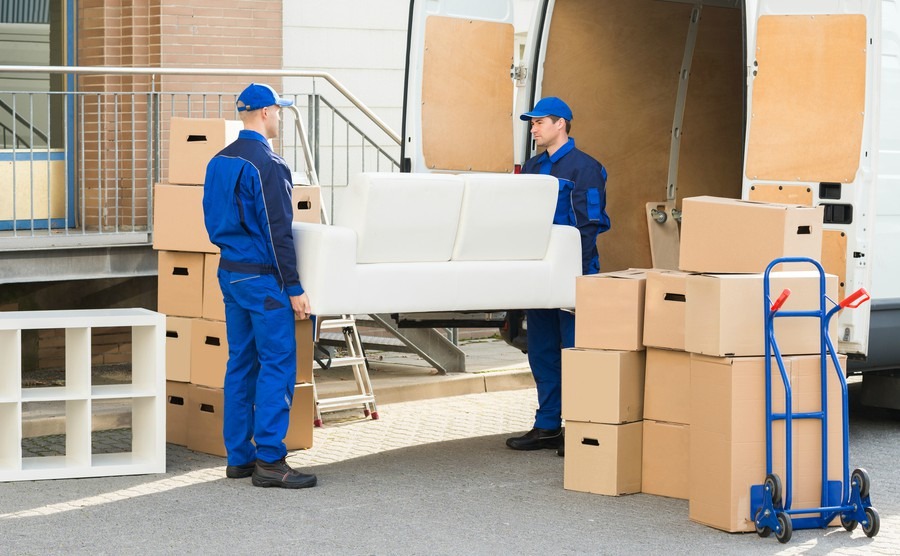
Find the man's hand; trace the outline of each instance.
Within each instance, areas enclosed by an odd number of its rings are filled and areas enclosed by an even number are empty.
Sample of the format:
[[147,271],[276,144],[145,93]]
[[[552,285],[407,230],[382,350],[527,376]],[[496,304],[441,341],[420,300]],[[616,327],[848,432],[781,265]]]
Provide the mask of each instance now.
[[305,293],[299,296],[290,296],[290,300],[293,311],[298,318],[302,320],[309,318],[310,314],[310,305],[308,295]]

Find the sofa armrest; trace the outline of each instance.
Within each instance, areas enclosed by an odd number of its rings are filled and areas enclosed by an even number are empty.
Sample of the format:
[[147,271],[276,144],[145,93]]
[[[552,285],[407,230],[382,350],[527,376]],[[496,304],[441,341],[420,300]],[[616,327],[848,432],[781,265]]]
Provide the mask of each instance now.
[[582,275],[581,242],[580,233],[576,227],[562,225],[551,225],[550,239],[545,260],[550,263],[551,273],[549,298],[546,307],[575,308],[575,277]]
[[342,292],[352,291],[356,269],[356,233],[352,230],[344,227],[302,222],[293,222],[292,226],[300,280],[305,291],[309,296],[313,314],[328,314],[317,310],[317,305],[326,310],[329,296],[341,295]]

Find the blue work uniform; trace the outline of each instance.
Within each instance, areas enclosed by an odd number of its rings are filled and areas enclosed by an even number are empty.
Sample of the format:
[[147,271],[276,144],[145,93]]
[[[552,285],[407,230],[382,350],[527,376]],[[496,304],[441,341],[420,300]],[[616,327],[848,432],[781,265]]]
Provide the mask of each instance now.
[[292,233],[291,172],[283,159],[273,152],[265,137],[253,130],[242,130],[237,140],[218,153],[207,166],[203,200],[205,224],[211,241],[221,249],[218,278],[224,299],[229,354],[224,383],[224,419],[223,434],[229,465],[243,465],[259,459],[268,462],[278,461],[288,453],[283,440],[287,432],[296,376],[295,319],[289,297],[303,294],[298,274]]
[[[600,266],[596,240],[599,234],[609,229],[610,221],[605,209],[607,171],[598,161],[576,148],[574,139],[569,138],[567,142],[550,156],[545,152],[526,161],[522,173],[553,175],[559,181],[559,191],[553,224],[574,226],[580,231],[582,251],[582,271],[585,275],[598,273]],[[526,311],[528,360],[536,383],[539,406],[536,412],[534,427],[555,430],[561,426],[561,349],[574,346],[575,318],[572,313],[556,309],[533,309]]]

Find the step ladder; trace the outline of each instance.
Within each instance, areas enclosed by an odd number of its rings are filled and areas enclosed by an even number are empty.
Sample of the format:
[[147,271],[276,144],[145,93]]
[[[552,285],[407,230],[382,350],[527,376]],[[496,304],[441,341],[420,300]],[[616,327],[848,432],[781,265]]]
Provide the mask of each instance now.
[[368,370],[368,365],[363,350],[355,318],[351,315],[344,315],[339,318],[332,318],[326,317],[317,319],[317,328],[316,339],[323,331],[332,330],[340,330],[343,336],[348,355],[345,357],[331,358],[329,363],[322,368],[328,368],[340,366],[350,366],[353,371],[354,378],[358,393],[350,395],[327,398],[319,398],[314,376],[313,378],[313,390],[315,409],[314,427],[322,427],[322,412],[333,411],[361,406],[365,417],[370,417],[374,420],[379,419]]

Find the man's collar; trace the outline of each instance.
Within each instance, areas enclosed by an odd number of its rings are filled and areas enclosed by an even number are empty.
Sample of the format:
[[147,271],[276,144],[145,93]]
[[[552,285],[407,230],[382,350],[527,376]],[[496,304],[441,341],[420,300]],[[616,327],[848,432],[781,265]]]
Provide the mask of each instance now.
[[268,144],[268,142],[264,136],[255,130],[244,129],[239,132],[239,138],[246,139],[251,139],[259,141]]
[[560,159],[571,151],[575,148],[575,144],[574,139],[570,137],[565,144],[564,144],[551,155],[549,157],[551,163],[555,163]]

